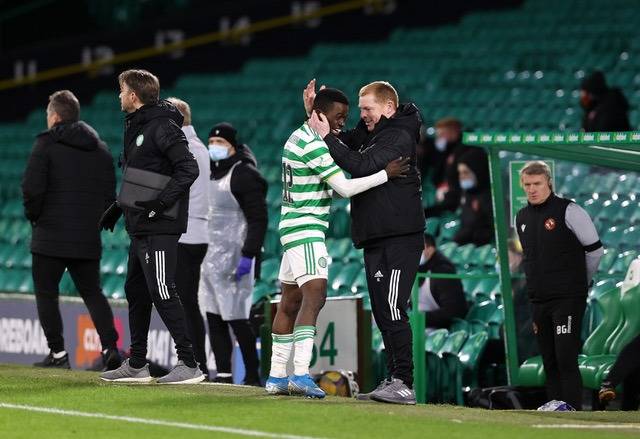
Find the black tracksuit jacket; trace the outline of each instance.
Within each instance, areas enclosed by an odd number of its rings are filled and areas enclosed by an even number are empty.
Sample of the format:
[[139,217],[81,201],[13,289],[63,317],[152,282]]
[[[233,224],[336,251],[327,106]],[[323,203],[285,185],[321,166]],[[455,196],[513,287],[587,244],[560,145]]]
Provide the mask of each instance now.
[[162,216],[152,221],[147,218],[143,210],[131,209],[124,209],[126,228],[131,236],[170,234],[179,235],[186,232],[188,219],[189,188],[198,176],[199,170],[195,159],[188,148],[188,143],[181,128],[183,117],[176,107],[167,101],[163,100],[156,104],[146,105],[134,112],[127,115],[125,121],[124,148],[121,160],[121,166],[141,169],[169,176],[172,178],[158,198],[163,202],[167,209],[179,201],[180,206],[177,218],[173,220]]
[[421,198],[421,183],[419,174],[416,168],[416,147],[419,137],[421,119],[417,107],[412,103],[400,105],[395,114],[390,118],[382,117],[371,133],[367,132],[362,122],[355,129],[344,133],[339,138],[329,133],[324,139],[336,164],[355,178],[370,175],[384,169],[389,162],[400,157],[410,158],[410,171],[407,177],[394,179],[351,198],[352,237],[355,247],[360,248],[368,247],[385,238],[423,232],[425,221]]

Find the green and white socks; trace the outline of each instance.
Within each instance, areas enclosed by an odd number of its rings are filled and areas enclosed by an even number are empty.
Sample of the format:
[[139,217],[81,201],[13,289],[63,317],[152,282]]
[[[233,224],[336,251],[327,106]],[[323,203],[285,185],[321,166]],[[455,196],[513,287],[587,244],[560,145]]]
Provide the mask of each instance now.
[[283,378],[287,376],[286,370],[293,346],[295,345],[294,360],[294,374],[298,376],[308,374],[313,350],[315,331],[315,326],[295,326],[293,334],[272,334],[272,345],[271,368],[270,375],[277,378]]
[[294,357],[294,374],[298,376],[309,374],[309,368],[312,356],[315,332],[315,326],[295,326],[293,335],[295,348]]
[[294,334],[276,334],[272,333],[272,344],[271,367],[270,376],[278,378],[282,378],[287,377],[287,373],[286,369],[293,345],[294,338]]

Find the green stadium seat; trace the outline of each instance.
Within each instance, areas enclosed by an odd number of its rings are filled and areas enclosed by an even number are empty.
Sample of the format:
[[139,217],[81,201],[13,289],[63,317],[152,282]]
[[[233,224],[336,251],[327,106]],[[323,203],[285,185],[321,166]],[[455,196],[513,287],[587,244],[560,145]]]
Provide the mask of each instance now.
[[599,273],[608,273],[612,267],[619,254],[615,249],[605,247],[603,257],[601,258],[598,270]]
[[367,283],[366,272],[363,267],[358,273],[355,278],[352,284],[351,289],[352,294],[368,294],[368,287]]
[[263,299],[268,298],[272,296],[277,292],[277,288],[272,283],[268,283],[259,281],[254,285],[252,303],[255,304],[259,302]]
[[453,240],[453,238],[459,229],[460,227],[460,219],[454,219],[449,221],[441,225],[440,233],[438,237],[438,242],[449,242]]
[[426,398],[427,402],[437,402],[439,393],[440,383],[439,381],[441,373],[440,369],[441,361],[438,353],[444,344],[448,336],[449,331],[445,329],[438,329],[427,334],[425,340],[425,350],[427,374],[427,394]]
[[486,332],[478,332],[469,336],[456,357],[446,355],[448,361],[446,367],[453,368],[455,376],[455,402],[459,405],[464,405],[463,387],[469,387],[474,388],[478,387],[478,371],[480,360],[488,342],[489,338]]
[[103,284],[103,294],[107,297],[114,299],[123,299],[126,297],[124,289],[125,281],[126,280],[124,276],[112,275],[108,275]]
[[349,292],[351,291],[351,288],[356,278],[362,269],[362,264],[355,262],[345,264],[336,276],[331,281],[331,287],[334,291]]
[[638,253],[634,250],[630,250],[619,254],[612,266],[609,270],[607,274],[621,277],[625,275],[628,267],[633,259],[637,257]]
[[468,333],[464,331],[456,331],[450,333],[438,353],[441,360],[440,373],[440,394],[439,401],[444,402],[455,402],[457,394],[457,389],[461,384],[456,375],[456,363],[458,360],[458,354],[468,337]]
[[265,284],[270,285],[274,285],[278,283],[278,278],[280,266],[280,259],[276,258],[272,258],[262,261],[260,268],[260,278]]
[[458,245],[454,242],[446,242],[446,243],[438,245],[438,248],[441,253],[446,257],[450,259],[454,256],[452,255],[456,252]]
[[[584,387],[597,390],[604,378],[605,371],[614,363],[616,357],[628,342],[640,333],[640,320],[637,310],[640,305],[640,285],[621,294],[617,290],[613,290],[611,299],[609,303],[610,308],[605,309],[602,322],[585,342],[585,347],[583,351],[586,355],[580,361],[580,369]],[[618,314],[615,320],[608,315],[611,311],[611,306],[622,310],[622,315]],[[615,323],[615,329],[609,330]]]
[[631,250],[637,247],[640,240],[640,227],[632,226],[624,230],[622,238],[618,246],[621,250],[626,251]]
[[475,244],[466,244],[458,247],[456,251],[452,256],[451,260],[459,269],[468,267],[472,262],[474,260],[473,255],[476,249]]
[[625,230],[621,227],[617,226],[613,226],[608,228],[601,238],[604,246],[608,248],[616,248],[620,247],[621,242],[623,239],[624,232]]
[[337,262],[347,257],[347,256],[353,247],[352,242],[350,238],[342,238],[340,239],[327,239],[326,243],[328,252],[331,257]]

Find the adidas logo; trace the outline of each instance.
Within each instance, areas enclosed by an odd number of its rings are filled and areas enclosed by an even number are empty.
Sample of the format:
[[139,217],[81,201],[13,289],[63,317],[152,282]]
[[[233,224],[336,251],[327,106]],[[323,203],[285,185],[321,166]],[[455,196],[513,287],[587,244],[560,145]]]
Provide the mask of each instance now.
[[376,278],[377,282],[380,282],[380,279],[384,277],[384,276],[379,269],[374,275],[374,278]]
[[401,389],[401,390],[396,391],[396,393],[403,397],[409,397],[411,396],[411,392],[409,390],[405,389]]

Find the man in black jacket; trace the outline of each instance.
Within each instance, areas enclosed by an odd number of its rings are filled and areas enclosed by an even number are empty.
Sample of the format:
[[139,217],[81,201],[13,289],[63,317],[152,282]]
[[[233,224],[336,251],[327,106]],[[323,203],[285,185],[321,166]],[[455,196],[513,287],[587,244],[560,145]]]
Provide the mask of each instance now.
[[546,388],[549,399],[566,401],[577,410],[581,410],[582,384],[578,364],[581,341],[580,336],[588,289],[604,251],[593,222],[582,208],[570,200],[558,197],[553,192],[550,168],[543,162],[528,162],[520,172],[521,183],[527,195],[528,205],[516,214],[516,227],[522,245],[524,257],[523,262],[529,298],[532,304],[533,329],[537,339],[546,374]]
[[259,367],[255,333],[249,319],[252,302],[254,276],[258,271],[262,247],[268,224],[268,218],[266,202],[267,184],[257,168],[257,162],[248,146],[237,141],[237,131],[231,124],[223,122],[215,125],[210,131],[208,142],[211,161],[211,180],[209,184],[209,247],[205,257],[202,288],[204,292],[203,303],[207,318],[212,350],[216,359],[217,374],[213,382],[233,383],[231,361],[233,344],[229,328],[233,330],[241,350],[245,368],[244,384],[260,386]]
[[[457,279],[426,278],[428,279],[420,279],[420,292],[419,309],[426,312],[425,318],[427,329],[449,328],[454,318],[464,318],[467,311],[467,305],[461,281]],[[437,250],[434,238],[431,234],[425,234],[425,242],[418,272],[426,273],[456,274],[455,266],[450,260]]]
[[582,123],[582,127],[585,132],[626,131],[632,130],[628,118],[629,105],[627,100],[619,88],[613,88],[608,86],[603,73],[595,70],[592,74],[583,79],[580,88],[580,104],[584,110],[584,114]]
[[[179,383],[197,383],[206,378],[197,365],[185,325],[184,312],[174,284],[178,241],[181,234],[187,231],[189,188],[199,174],[197,162],[188,149],[188,142],[181,128],[183,117],[176,107],[166,100],[159,101],[159,80],[146,70],[127,70],[119,75],[121,108],[128,113],[125,120],[124,147],[121,163],[125,168],[135,168],[172,177],[156,199],[136,202],[139,209],[124,209],[126,227],[131,239],[125,291],[129,306],[129,321],[131,336],[131,356],[117,370],[104,373],[100,377],[106,381],[133,382],[150,382],[151,378],[146,360],[149,324],[153,304],[176,343],[178,362],[174,369],[157,381],[162,384]],[[123,211],[115,202],[102,216],[101,227],[112,230]],[[177,218],[162,215],[164,211],[171,208],[175,203],[179,203]]]
[[[375,401],[403,404],[416,404],[413,388],[412,334],[406,311],[413,283],[416,275],[423,246],[424,215],[422,207],[420,178],[416,168],[416,149],[421,121],[418,109],[414,104],[399,105],[397,92],[388,82],[377,81],[364,86],[359,93],[360,122],[355,129],[337,135],[332,133],[325,118],[313,113],[309,125],[323,137],[336,164],[355,178],[371,175],[383,169],[391,161],[399,157],[410,158],[410,171],[406,178],[395,179],[353,197],[351,213],[353,242],[357,248],[363,248],[368,287],[374,316],[383,337],[388,359],[387,364],[389,376],[369,397]],[[305,92],[305,104],[309,94]]]
[[490,176],[487,155],[481,148],[469,148],[458,160],[457,168],[458,172],[459,184],[462,190],[461,204],[460,227],[453,239],[458,245],[462,245],[471,243],[478,246],[487,244],[493,241],[494,236],[493,217],[493,211],[490,186]]
[[437,204],[427,207],[424,212],[426,217],[439,216],[446,212],[455,212],[460,205],[461,197],[461,189],[459,183],[457,166],[460,156],[470,148],[462,144],[462,123],[457,119],[448,117],[438,120],[435,125],[436,137],[433,141],[425,141],[424,148],[425,152],[421,165],[421,171],[423,179],[428,175],[435,187]]
[[101,340],[104,365],[107,369],[117,368],[121,360],[116,347],[118,336],[114,326],[112,311],[100,288],[100,273],[101,242],[98,221],[103,211],[115,198],[115,173],[111,154],[94,129],[79,119],[80,105],[74,94],[66,89],[50,95],[47,111],[47,130],[38,135],[25,171],[22,185],[25,213],[33,228],[31,247],[33,261],[32,268],[38,313],[50,350],[49,355],[35,366],[70,368],[69,359],[64,346],[62,318],[58,307],[59,283],[66,268],[70,274],[89,311]]

